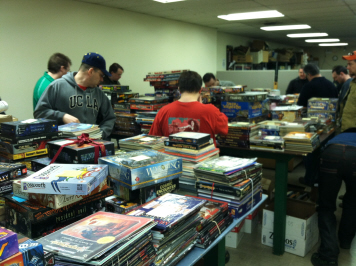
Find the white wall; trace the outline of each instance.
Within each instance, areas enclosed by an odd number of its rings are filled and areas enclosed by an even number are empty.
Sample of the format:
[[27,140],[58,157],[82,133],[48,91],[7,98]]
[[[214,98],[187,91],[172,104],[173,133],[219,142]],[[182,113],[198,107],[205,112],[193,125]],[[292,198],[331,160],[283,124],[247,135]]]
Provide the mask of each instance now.
[[0,97],[8,102],[10,107],[7,113],[16,116],[21,120],[32,117],[32,94],[35,83],[43,74],[47,67],[48,58],[55,52],[62,52],[72,60],[72,70],[78,70],[82,56],[88,52],[98,52],[106,59],[107,67],[115,61],[124,67],[125,71],[120,81],[124,85],[129,85],[133,91],[142,93],[154,91],[143,79],[149,71],[157,71],[188,68],[202,74],[216,71],[217,33],[214,29],[145,15],[112,8],[85,3],[69,1],[27,0],[0,0],[0,23],[1,27],[0,60]]
[[[310,48],[305,48],[305,51],[309,54],[313,56],[313,58],[318,58],[318,64],[320,69],[331,69],[335,66],[338,65],[347,66],[347,61],[342,59],[342,55],[346,55],[349,53],[356,49],[354,49],[341,47],[321,47],[317,46],[317,47]],[[334,56],[337,56],[338,58],[335,62],[333,59]]]

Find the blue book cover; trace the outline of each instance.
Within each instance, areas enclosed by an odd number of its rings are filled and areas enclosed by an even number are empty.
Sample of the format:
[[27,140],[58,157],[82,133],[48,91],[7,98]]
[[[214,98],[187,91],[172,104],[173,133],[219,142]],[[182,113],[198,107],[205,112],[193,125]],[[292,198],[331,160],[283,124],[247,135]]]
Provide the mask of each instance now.
[[166,230],[170,228],[180,221],[201,208],[206,202],[206,200],[199,199],[168,193],[164,195],[143,205],[137,209],[127,214],[127,215],[145,217],[153,218],[157,224],[154,228],[161,230]]

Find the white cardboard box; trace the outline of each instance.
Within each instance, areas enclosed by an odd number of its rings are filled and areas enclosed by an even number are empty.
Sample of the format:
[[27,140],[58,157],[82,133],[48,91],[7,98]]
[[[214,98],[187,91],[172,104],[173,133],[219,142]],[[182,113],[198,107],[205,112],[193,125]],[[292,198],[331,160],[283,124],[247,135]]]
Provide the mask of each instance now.
[[249,214],[245,219],[244,232],[247,233],[251,234],[254,230],[256,227],[258,223],[258,214],[259,210],[257,208],[253,213]]
[[244,228],[245,220],[243,220],[243,221],[236,225],[233,230],[226,235],[225,240],[225,246],[235,248],[237,248],[240,242],[244,235]]
[[[297,255],[304,257],[312,248],[317,243],[319,235],[317,215],[315,208],[315,204],[311,203],[287,199],[287,206],[286,228],[285,247],[285,251]],[[268,207],[269,208],[263,210],[262,234],[261,239],[262,244],[273,247],[273,225],[274,219],[273,204]]]

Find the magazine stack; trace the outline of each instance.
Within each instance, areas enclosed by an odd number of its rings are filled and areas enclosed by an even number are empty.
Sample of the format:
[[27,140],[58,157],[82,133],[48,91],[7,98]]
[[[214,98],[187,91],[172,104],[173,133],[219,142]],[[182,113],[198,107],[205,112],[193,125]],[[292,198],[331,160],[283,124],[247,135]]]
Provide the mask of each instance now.
[[136,112],[137,115],[136,119],[137,125],[138,123],[141,127],[141,132],[144,134],[148,134],[152,126],[154,120],[158,112],[158,111],[151,111],[146,112]]
[[142,134],[128,138],[122,139],[119,140],[119,144],[120,148],[126,151],[132,151],[136,150],[149,149],[158,150],[163,148],[164,144],[164,142],[169,138],[165,137],[157,136],[153,136],[145,134]]
[[152,229],[153,237],[152,241],[157,253],[157,256],[153,265],[157,266],[174,265],[188,253],[194,246],[198,235],[197,231],[197,227],[203,220],[203,215],[199,213],[201,209],[207,201],[202,199],[173,194],[168,193],[161,197],[155,199],[141,206],[127,215],[133,216],[152,218],[158,224]]
[[209,159],[219,157],[219,149],[214,146],[213,140],[210,135],[206,133],[188,132],[178,132],[180,133],[173,134],[169,136],[169,139],[164,142],[165,147],[164,149],[164,153],[168,154],[182,158],[183,162],[183,172],[182,176],[179,180],[181,189],[184,189],[189,191],[196,192],[195,187],[195,183],[196,179],[194,175],[194,166],[198,163]]
[[150,265],[155,260],[156,254],[152,244],[152,238],[151,229],[156,225],[152,218],[136,217],[112,213],[102,212],[98,212],[87,217],[42,238],[37,241],[42,244],[44,251],[55,252],[56,264],[65,266],[74,265]]
[[257,136],[259,131],[259,125],[251,123],[245,122],[235,122],[231,123],[228,123],[228,135],[224,136],[217,135],[217,139],[218,143],[223,146],[232,147],[249,148],[250,146],[250,138],[254,136]]
[[82,135],[82,133],[87,133],[91,139],[101,139],[102,137],[102,133],[98,125],[93,124],[73,123],[68,123],[70,124],[65,124],[58,127],[59,131],[63,132],[63,136],[64,138],[71,137],[76,137]]
[[291,132],[283,137],[285,141],[285,150],[292,151],[304,152],[309,153],[316,149],[320,145],[320,141],[319,136],[317,133],[302,132]]
[[213,199],[227,202],[229,207],[229,213],[235,218],[239,218],[252,208],[252,206],[259,202],[262,197],[261,179],[262,177],[262,165],[256,162],[256,158],[248,159],[226,156],[221,156],[221,157],[203,162],[196,165],[194,169],[195,175],[197,179],[196,185],[198,196],[207,199]]

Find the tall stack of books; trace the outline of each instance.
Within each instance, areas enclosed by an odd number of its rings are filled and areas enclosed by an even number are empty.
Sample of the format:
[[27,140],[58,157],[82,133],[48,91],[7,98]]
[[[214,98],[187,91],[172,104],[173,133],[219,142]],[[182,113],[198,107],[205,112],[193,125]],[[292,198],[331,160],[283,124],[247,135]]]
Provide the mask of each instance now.
[[98,212],[61,229],[61,230],[39,239],[38,242],[42,244],[45,251],[54,252],[56,260],[59,265],[149,265],[154,261],[156,254],[152,244],[152,237],[151,230],[155,225],[152,218],[136,217],[104,212]]
[[311,152],[316,149],[320,144],[320,142],[319,135],[316,133],[300,132],[291,132],[284,136],[283,138],[285,141],[285,150],[292,151],[307,152],[307,153]]
[[240,217],[252,208],[252,206],[260,201],[262,197],[262,189],[261,185],[262,171],[262,165],[256,162],[257,158],[249,159],[245,159],[227,156],[221,156],[221,157],[203,162],[196,165],[194,169],[195,175],[197,179],[196,185],[199,197],[207,199],[211,198],[217,200],[227,202],[229,207],[229,211],[232,216],[236,218]]
[[129,100],[131,112],[137,112],[139,111],[142,112],[148,112],[157,111],[169,103],[169,98],[167,97],[155,97],[143,96],[145,97],[132,98]]
[[113,194],[113,190],[107,186],[108,167],[105,165],[90,165],[52,164],[33,174],[13,183],[13,195],[5,195],[6,214],[8,218],[7,223],[8,228],[31,238],[36,238],[49,233],[100,210],[105,210],[105,198]]
[[144,134],[148,134],[151,128],[158,111],[149,111],[147,112],[136,112],[137,118],[136,116],[136,121],[141,127],[141,132]]
[[141,206],[127,215],[152,218],[158,224],[152,229],[153,237],[153,244],[156,250],[157,254],[154,265],[158,265],[162,266],[167,265],[174,265],[188,253],[193,247],[196,242],[197,234],[196,227],[202,222],[202,215],[198,213],[207,201],[200,199],[168,193],[163,196],[156,199]]
[[119,113],[115,113],[116,117],[116,119],[114,127],[112,134],[114,135],[129,136],[134,136],[141,133],[141,129],[139,124],[136,121],[137,114],[131,113],[125,113],[117,112]]
[[89,137],[93,139],[101,139],[102,137],[102,133],[98,125],[93,124],[73,123],[68,123],[70,124],[65,124],[58,127],[58,130],[62,132],[63,134],[63,138],[74,137],[80,136],[84,133],[90,134],[89,135]]
[[183,162],[183,173],[179,180],[180,188],[194,192],[195,192],[195,183],[196,179],[194,175],[194,166],[198,163],[209,159],[218,157],[219,153],[219,149],[215,147],[210,135],[206,133],[186,132],[180,132],[169,136],[169,139],[164,142],[165,147],[163,152],[172,155],[182,158]]
[[253,123],[243,122],[234,122],[232,123],[228,123],[228,133],[226,136],[222,136],[218,135],[217,137],[217,141],[218,141],[220,145],[225,146],[234,147],[249,148],[250,146],[250,139],[254,136],[258,135],[259,129],[259,125]]
[[128,151],[147,149],[151,149],[156,150],[162,149],[164,145],[164,142],[168,139],[167,137],[155,136],[145,134],[141,134],[136,136],[119,140],[119,145],[121,150],[122,149]]
[[144,79],[145,82],[149,82],[151,87],[152,86],[153,86],[155,91],[155,96],[158,97],[168,97],[168,102],[172,102],[179,99],[178,82],[181,73],[189,71],[190,70],[171,70],[169,71],[149,72]]
[[28,119],[26,120],[1,123],[2,132],[0,136],[0,161],[9,163],[14,162],[22,162],[26,164],[29,169],[29,164],[31,158],[38,158],[47,154],[46,144],[49,140],[56,139],[63,134],[58,131],[57,121],[45,119]]

